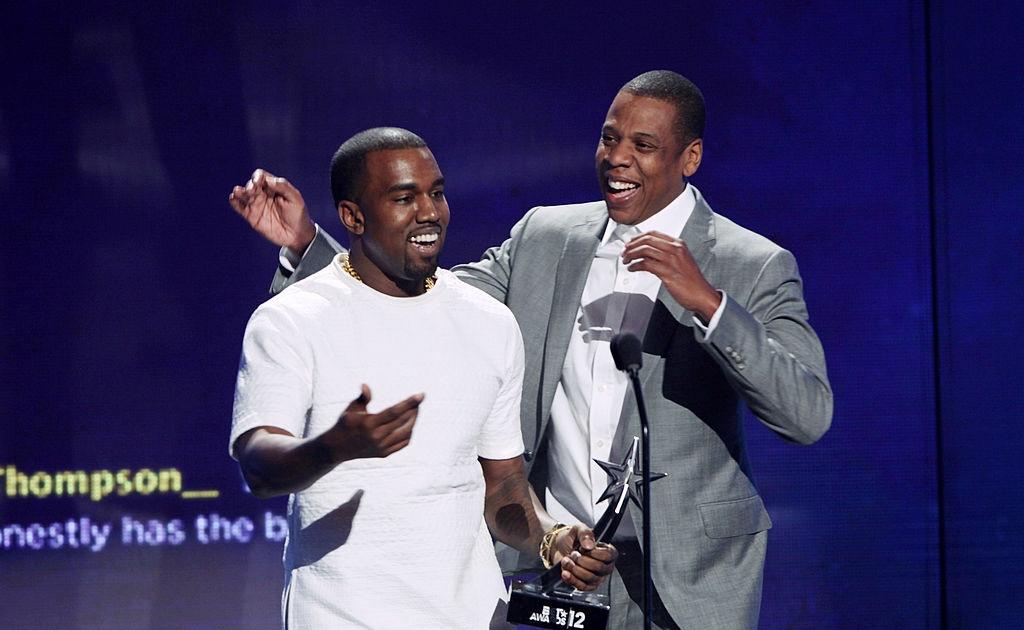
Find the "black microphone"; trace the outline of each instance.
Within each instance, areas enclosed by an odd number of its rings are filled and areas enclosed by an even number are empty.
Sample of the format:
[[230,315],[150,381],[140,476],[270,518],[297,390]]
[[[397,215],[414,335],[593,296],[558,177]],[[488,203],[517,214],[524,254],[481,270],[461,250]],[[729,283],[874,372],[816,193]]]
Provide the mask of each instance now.
[[643,543],[642,547],[643,571],[644,629],[649,630],[652,626],[653,603],[652,558],[650,470],[650,444],[649,425],[638,373],[642,365],[642,343],[636,335],[627,332],[615,335],[611,340],[610,348],[617,370],[626,371],[633,387],[641,426],[642,438],[642,481]]
[[640,340],[636,335],[627,332],[615,335],[612,339],[610,344],[610,348],[613,359],[617,369],[624,371],[634,372],[639,371],[642,365],[642,344]]

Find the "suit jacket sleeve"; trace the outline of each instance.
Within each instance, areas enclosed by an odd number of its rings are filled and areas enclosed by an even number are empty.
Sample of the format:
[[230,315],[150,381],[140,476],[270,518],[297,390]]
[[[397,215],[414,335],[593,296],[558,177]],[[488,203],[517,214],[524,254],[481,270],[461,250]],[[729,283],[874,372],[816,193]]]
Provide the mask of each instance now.
[[795,259],[790,252],[779,248],[764,262],[748,296],[730,295],[717,328],[704,340],[701,331],[695,331],[699,342],[706,344],[709,352],[759,419],[782,436],[803,444],[813,443],[829,429],[833,411],[833,396],[827,376],[823,350],[820,341],[808,322],[808,315],[802,292],[802,285]]
[[280,265],[274,275],[270,289],[271,294],[277,294],[288,286],[319,271],[329,265],[336,254],[347,251],[325,231],[318,226],[315,236],[299,264],[291,274],[287,275]]
[[509,288],[513,263],[518,247],[519,239],[530,220],[539,208],[533,208],[513,226],[509,237],[500,246],[488,248],[480,261],[473,263],[458,265],[451,269],[463,281],[482,290],[501,302],[505,303]]

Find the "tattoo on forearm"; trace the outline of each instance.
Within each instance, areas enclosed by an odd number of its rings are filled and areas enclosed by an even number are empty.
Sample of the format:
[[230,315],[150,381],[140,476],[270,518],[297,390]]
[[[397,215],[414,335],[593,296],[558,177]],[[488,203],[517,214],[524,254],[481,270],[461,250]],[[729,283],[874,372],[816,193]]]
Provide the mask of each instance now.
[[494,535],[505,542],[521,549],[531,546],[531,541],[539,535],[539,523],[530,498],[526,478],[521,474],[513,474],[502,480],[486,497],[487,513],[492,515],[491,525]]

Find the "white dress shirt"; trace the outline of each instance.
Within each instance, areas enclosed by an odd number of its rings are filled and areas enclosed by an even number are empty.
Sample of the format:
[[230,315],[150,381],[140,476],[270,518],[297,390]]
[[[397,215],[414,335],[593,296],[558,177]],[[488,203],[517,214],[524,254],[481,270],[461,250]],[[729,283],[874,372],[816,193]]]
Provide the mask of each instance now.
[[[594,525],[608,505],[595,503],[607,486],[608,476],[593,460],[608,461],[628,385],[626,374],[615,367],[610,350],[610,338],[621,332],[631,332],[642,340],[662,283],[655,275],[645,271],[630,272],[620,258],[625,243],[643,232],[656,231],[675,236],[681,233],[695,206],[695,195],[688,184],[683,192],[661,211],[635,226],[621,225],[609,220],[589,272],[577,316],[577,325],[569,344],[561,375],[552,404],[548,451],[549,484],[546,499],[547,509],[556,520]],[[695,317],[694,321],[707,335],[711,334],[725,305],[724,299],[707,327]],[[627,518],[619,528],[618,537],[636,537]]]

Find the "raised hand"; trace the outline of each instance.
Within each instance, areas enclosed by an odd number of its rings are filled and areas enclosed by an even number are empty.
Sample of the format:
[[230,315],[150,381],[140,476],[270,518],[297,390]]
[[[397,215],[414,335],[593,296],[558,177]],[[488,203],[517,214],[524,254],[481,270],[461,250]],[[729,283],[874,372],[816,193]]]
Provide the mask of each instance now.
[[315,236],[315,228],[300,192],[286,180],[261,169],[256,169],[245,186],[235,186],[229,196],[228,200],[233,209],[247,221],[254,230],[276,245],[288,248],[301,255]]
[[582,525],[575,525],[560,533],[553,543],[552,561],[560,564],[562,569],[561,576],[562,580],[580,591],[591,591],[596,589],[612,571],[619,552],[609,543],[598,543],[592,530]]
[[721,295],[707,282],[688,248],[682,240],[656,231],[650,231],[637,236],[627,243],[622,254],[623,262],[627,264],[630,271],[647,271],[658,277],[671,296],[682,306],[700,316],[705,323],[710,320],[721,301]]
[[416,394],[377,413],[368,413],[366,408],[371,399],[371,390],[364,384],[360,395],[347,406],[335,425],[321,436],[323,443],[331,452],[333,461],[340,462],[358,458],[385,457],[406,447],[409,443],[420,405],[424,399],[424,394]]

